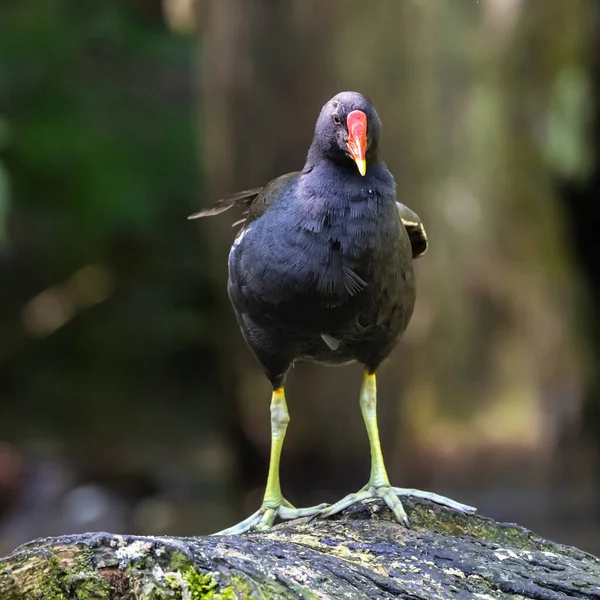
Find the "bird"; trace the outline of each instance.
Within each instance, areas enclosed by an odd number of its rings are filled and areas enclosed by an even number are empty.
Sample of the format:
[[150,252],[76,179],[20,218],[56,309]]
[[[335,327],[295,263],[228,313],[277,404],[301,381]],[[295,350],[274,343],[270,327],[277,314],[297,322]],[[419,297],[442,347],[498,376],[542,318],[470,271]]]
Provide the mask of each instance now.
[[[429,242],[422,222],[416,213],[396,200],[396,182],[379,155],[381,121],[371,102],[359,92],[339,92],[322,107],[303,169],[277,177],[264,186],[239,192],[188,218],[193,219],[217,215],[235,206],[246,209],[228,257],[228,292],[241,332],[271,385],[271,451],[266,487],[260,509],[242,522],[218,533],[229,535],[268,530],[277,519],[328,517],[366,498],[382,498],[400,523],[410,526],[400,496],[411,495],[428,499],[466,513],[476,509],[430,492],[392,487],[386,470],[378,432],[376,374],[378,367],[390,355],[411,319],[416,297],[413,261],[425,253]],[[369,480],[362,489],[333,504],[323,504],[306,508],[296,508],[282,496],[279,472],[280,457],[289,419],[284,387],[287,373],[297,360],[339,365],[356,361],[365,367],[359,402],[370,445],[371,469]]]

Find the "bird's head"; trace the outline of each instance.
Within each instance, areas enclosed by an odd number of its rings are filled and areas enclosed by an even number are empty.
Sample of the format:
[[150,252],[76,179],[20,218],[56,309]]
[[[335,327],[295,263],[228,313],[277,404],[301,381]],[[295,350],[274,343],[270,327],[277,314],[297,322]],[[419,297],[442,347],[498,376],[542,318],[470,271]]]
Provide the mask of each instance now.
[[324,105],[317,121],[311,150],[329,158],[339,164],[353,168],[357,168],[361,175],[365,175],[370,161],[376,159],[381,122],[377,113],[369,101],[360,93],[347,91],[339,93]]

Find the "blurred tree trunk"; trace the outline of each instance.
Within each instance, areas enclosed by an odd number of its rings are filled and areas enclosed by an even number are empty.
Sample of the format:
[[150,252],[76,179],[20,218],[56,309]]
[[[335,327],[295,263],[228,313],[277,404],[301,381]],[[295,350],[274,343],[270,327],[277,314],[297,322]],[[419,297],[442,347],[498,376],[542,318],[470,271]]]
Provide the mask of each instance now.
[[[586,157],[584,140],[586,84],[584,55],[593,5],[585,0],[499,1],[440,3],[434,0],[367,3],[357,0],[347,2],[206,0],[201,12],[200,82],[202,159],[207,172],[211,199],[267,181],[272,176],[301,167],[320,106],[337,91],[356,88],[372,98],[384,122],[384,155],[398,182],[398,197],[422,215],[430,236],[431,250],[417,265],[419,292],[414,318],[389,368],[383,369],[380,384],[382,435],[396,483],[448,490],[531,483],[534,493],[542,492],[555,467],[555,448],[564,431],[577,429],[584,376],[583,339],[575,320],[582,294],[552,180],[555,172],[582,170]],[[291,463],[296,496],[304,503],[334,498],[367,478],[367,445],[357,403],[360,374],[302,365],[302,378],[292,376],[289,395],[292,421],[284,461],[283,485],[289,487]],[[268,457],[268,385],[244,346],[231,315],[222,347],[225,380],[240,412],[246,437]],[[226,255],[233,236],[227,217],[206,224],[212,235],[215,284],[222,294],[224,311],[230,311],[225,291]],[[495,512],[519,517],[502,506],[507,496],[495,491]],[[335,423],[343,418],[343,434]],[[253,483],[262,486],[262,472]]]

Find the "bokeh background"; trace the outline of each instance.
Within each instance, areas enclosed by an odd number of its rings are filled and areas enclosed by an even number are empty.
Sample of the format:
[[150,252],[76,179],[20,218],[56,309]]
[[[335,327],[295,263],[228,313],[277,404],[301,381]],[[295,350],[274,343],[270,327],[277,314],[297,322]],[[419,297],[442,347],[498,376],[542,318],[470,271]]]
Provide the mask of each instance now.
[[[33,537],[97,529],[144,534],[203,534],[228,526],[257,508],[265,481],[269,446],[269,385],[243,343],[226,296],[226,256],[235,233],[229,225],[239,214],[190,223],[185,217],[216,199],[302,165],[320,106],[338,91],[353,88],[371,97],[383,120],[383,154],[398,182],[398,198],[418,212],[428,229],[431,250],[416,264],[419,298],[411,327],[379,376],[381,435],[394,484],[432,490],[478,506],[482,514],[522,523],[541,534],[600,554],[600,206],[600,7],[595,0],[252,0],[21,0],[0,6],[0,556]],[[364,484],[369,468],[368,446],[358,405],[361,368],[298,365],[289,376],[288,399],[292,418],[281,467],[284,493],[299,506],[334,500]]]

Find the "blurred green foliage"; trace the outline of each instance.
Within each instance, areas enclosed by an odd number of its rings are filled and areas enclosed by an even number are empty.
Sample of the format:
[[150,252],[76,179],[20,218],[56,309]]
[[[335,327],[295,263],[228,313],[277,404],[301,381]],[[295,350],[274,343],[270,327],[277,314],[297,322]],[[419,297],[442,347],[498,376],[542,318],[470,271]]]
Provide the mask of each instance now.
[[[189,43],[166,32],[158,3],[129,2],[77,3],[64,0],[26,0],[3,7],[3,25],[0,40],[0,110],[10,124],[11,135],[3,159],[11,180],[11,266],[0,273],[3,292],[0,328],[0,387],[5,403],[1,420],[6,431],[39,431],[52,435],[69,430],[74,437],[89,438],[91,429],[100,433],[108,422],[113,435],[126,432],[134,420],[142,437],[147,429],[168,423],[193,425],[185,411],[201,414],[198,370],[212,367],[208,348],[212,331],[202,309],[211,303],[205,284],[204,245],[186,216],[199,205]],[[0,210],[6,206],[5,178],[0,170]],[[72,430],[74,423],[85,423],[85,431]],[[165,406],[171,402],[172,414],[165,416]]]
[[[167,201],[182,191],[193,189],[195,166],[190,154],[193,137],[188,91],[187,46],[165,35],[160,21],[149,21],[145,27],[114,2],[83,9],[70,2],[25,2],[15,4],[8,12],[13,26],[5,28],[0,44],[4,67],[5,92],[2,104],[9,111],[15,137],[10,151],[18,185],[19,202],[51,219],[66,219],[60,245],[76,243],[86,252],[116,230],[148,234],[168,208]],[[19,173],[27,170],[28,180],[19,179]]]

